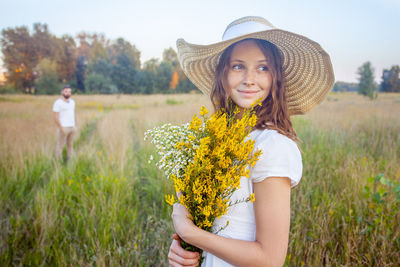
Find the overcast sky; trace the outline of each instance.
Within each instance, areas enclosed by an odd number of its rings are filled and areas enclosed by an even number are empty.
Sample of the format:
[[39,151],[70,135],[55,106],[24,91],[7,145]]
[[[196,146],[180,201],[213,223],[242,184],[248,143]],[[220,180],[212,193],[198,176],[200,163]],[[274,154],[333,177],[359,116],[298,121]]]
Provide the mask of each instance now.
[[180,0],[142,0],[111,0],[37,0],[0,0],[0,29],[25,25],[31,29],[34,22],[47,23],[51,33],[60,36],[64,34],[75,35],[81,31],[103,33],[108,39],[124,38],[136,46],[141,52],[142,62],[154,57],[161,58],[164,49],[170,47],[176,49],[175,42],[177,38],[183,38],[189,42],[199,44],[209,44],[220,41],[227,24],[240,17],[250,15],[262,16],[279,28],[307,36],[320,44],[330,54],[337,81],[357,82],[357,68],[365,62],[370,60],[375,70],[376,82],[381,80],[382,69],[400,64],[400,0],[341,0],[331,1],[305,0],[301,1],[289,0],[228,0],[204,0],[200,1]]

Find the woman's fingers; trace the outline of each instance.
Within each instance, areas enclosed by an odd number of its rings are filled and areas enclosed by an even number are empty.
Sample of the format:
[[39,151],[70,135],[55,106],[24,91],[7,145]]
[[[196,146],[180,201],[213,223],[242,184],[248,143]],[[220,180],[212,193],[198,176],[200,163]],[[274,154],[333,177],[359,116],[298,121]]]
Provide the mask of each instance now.
[[[180,245],[180,241],[174,238],[170,247],[170,250],[168,256],[170,266],[198,266],[199,253],[195,252],[185,251]],[[180,236],[176,236],[177,239]]]
[[174,233],[172,237],[173,239],[179,241],[180,243],[181,239],[178,234]]
[[176,215],[177,216],[181,216],[190,217],[190,215],[187,209],[184,205],[177,203],[176,202],[173,206],[173,209],[172,216]]
[[177,263],[175,262],[171,262],[170,260],[169,265],[169,267],[198,267],[198,264],[194,265],[189,265],[185,266]]

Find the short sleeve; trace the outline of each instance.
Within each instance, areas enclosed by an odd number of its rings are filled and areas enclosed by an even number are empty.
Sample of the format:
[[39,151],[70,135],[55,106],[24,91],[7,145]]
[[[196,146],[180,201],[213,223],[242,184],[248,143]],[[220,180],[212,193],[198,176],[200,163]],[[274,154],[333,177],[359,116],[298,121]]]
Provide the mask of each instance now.
[[60,112],[60,108],[59,101],[58,100],[54,102],[53,107],[53,112]]
[[302,161],[301,154],[295,142],[289,138],[277,132],[275,132],[268,136],[257,145],[256,148],[261,150],[262,154],[252,169],[250,169],[250,179],[255,183],[260,182],[269,177],[286,177],[290,178],[292,187],[298,184],[302,175]]

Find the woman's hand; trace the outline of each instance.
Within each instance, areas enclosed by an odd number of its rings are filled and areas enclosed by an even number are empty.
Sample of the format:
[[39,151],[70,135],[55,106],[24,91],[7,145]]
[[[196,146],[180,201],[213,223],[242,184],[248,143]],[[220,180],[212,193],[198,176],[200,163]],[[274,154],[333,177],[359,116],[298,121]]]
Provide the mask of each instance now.
[[186,207],[180,204],[176,203],[173,206],[173,211],[171,216],[173,221],[174,227],[175,230],[178,236],[182,238],[185,242],[190,243],[190,240],[187,240],[187,237],[191,235],[195,229],[196,227],[193,223],[191,219],[190,220],[191,216],[188,211]]
[[180,244],[181,240],[177,234],[174,234],[173,237],[173,241],[172,241],[168,255],[169,262],[169,266],[174,267],[193,267],[198,266],[199,262],[199,253],[195,252],[186,251],[182,248]]

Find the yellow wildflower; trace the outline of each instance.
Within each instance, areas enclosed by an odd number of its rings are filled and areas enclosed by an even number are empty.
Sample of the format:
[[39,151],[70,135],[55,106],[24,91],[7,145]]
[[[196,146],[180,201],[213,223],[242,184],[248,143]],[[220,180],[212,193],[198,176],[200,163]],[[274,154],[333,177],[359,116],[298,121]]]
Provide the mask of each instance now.
[[208,112],[208,111],[203,105],[200,110],[200,115],[203,116],[209,113]]
[[201,119],[196,116],[198,115],[194,115],[192,119],[192,121],[189,128],[192,130],[196,131],[199,130],[200,127],[202,123]]
[[170,205],[172,206],[175,202],[175,199],[173,195],[166,195],[165,198],[166,202]]
[[255,200],[255,195],[253,192],[249,197],[249,199],[251,202],[252,204]]

